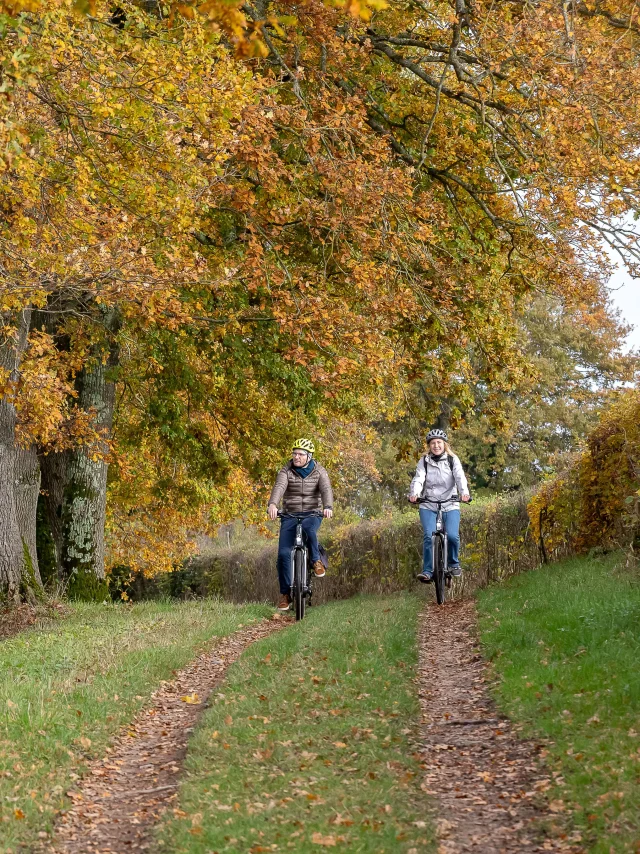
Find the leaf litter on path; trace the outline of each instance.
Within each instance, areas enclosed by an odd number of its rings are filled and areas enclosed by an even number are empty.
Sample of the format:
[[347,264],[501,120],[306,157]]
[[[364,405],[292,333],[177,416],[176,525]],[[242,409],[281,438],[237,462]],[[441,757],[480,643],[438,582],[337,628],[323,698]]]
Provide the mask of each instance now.
[[175,800],[189,737],[213,688],[223,679],[228,668],[249,645],[285,627],[288,620],[265,620],[246,627],[223,639],[177,674],[175,679],[161,684],[148,705],[130,724],[126,725],[104,758],[93,763],[78,789],[67,792],[73,804],[62,816],[56,827],[52,842],[44,843],[40,850],[49,854],[118,854],[125,852],[149,850],[152,831],[162,812]]
[[[475,852],[479,854],[519,854],[523,852],[579,852],[583,849],[552,823],[565,806],[554,801],[546,806],[541,794],[549,785],[540,760],[538,746],[517,736],[509,720],[500,715],[488,694],[486,666],[481,657],[475,635],[476,617],[474,602],[465,601],[427,607],[422,616],[420,634],[419,692],[424,736],[420,752],[425,774],[423,789],[436,798],[438,816],[436,820],[440,854]],[[552,834],[544,839],[543,823],[552,828]]]

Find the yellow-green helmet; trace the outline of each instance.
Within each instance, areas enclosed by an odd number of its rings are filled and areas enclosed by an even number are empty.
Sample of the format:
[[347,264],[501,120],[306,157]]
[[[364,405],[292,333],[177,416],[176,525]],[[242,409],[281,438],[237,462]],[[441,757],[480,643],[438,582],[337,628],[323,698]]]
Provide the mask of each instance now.
[[296,440],[293,444],[292,450],[303,450],[312,455],[313,455],[315,451],[315,447],[314,443],[310,440],[305,438],[301,438]]

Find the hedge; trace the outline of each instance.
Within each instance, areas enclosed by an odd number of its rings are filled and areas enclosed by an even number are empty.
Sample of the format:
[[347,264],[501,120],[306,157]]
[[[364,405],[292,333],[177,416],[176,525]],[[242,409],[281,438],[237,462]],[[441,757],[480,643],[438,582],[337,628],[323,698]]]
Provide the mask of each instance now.
[[587,438],[585,450],[570,460],[565,469],[541,486],[530,502],[529,511],[533,536],[538,543],[544,560],[554,560],[569,554],[580,554],[595,550],[636,549],[640,546],[640,389],[626,389],[618,392],[613,402],[602,414],[598,425]]
[[[315,585],[314,602],[319,603],[348,597],[358,593],[381,593],[404,589],[412,585],[421,568],[422,532],[417,512],[413,510],[390,518],[364,522],[341,528],[321,540],[328,551],[330,566],[327,577]],[[490,583],[539,566],[540,558],[537,543],[531,535],[527,510],[527,495],[520,493],[511,496],[475,503],[462,509],[461,534],[462,547],[461,558],[465,571],[462,579],[455,582],[455,594],[459,596]],[[154,579],[135,579],[130,583],[125,568],[112,574],[113,595],[118,598],[123,588],[127,598],[135,599],[151,595],[194,596],[221,595],[235,602],[256,601],[275,601],[279,593],[275,566],[277,546],[276,542],[256,552],[236,551],[194,557],[181,569]]]

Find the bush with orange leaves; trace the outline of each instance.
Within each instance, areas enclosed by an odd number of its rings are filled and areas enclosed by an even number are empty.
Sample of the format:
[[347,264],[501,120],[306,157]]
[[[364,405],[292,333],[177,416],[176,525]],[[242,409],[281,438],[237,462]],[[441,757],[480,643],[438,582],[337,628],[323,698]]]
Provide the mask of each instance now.
[[539,544],[543,560],[556,559],[569,553],[583,553],[593,549],[637,548],[640,535],[640,388],[619,391],[602,415],[598,425],[587,438],[585,449],[571,460],[566,469],[542,485],[529,504],[529,512],[533,533]]

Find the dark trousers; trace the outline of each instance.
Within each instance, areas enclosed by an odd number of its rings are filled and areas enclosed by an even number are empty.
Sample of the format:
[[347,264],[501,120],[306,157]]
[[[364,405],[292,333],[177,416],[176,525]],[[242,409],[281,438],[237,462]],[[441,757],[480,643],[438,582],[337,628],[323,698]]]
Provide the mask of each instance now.
[[[277,563],[277,567],[281,594],[289,593],[292,583],[291,551],[294,545],[297,522],[295,518],[282,518],[281,522]],[[318,544],[317,533],[321,523],[321,517],[311,516],[302,520],[303,531],[310,549],[312,563],[320,559]]]

